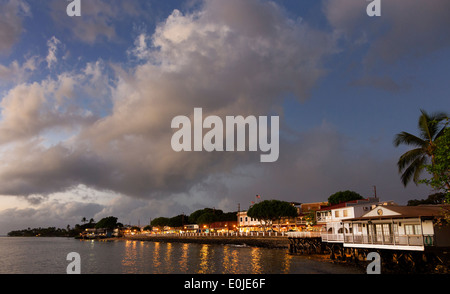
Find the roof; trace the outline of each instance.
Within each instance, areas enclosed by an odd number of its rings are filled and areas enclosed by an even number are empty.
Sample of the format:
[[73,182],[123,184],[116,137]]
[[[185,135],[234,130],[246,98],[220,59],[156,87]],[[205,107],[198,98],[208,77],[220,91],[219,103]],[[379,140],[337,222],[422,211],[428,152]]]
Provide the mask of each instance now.
[[[390,218],[427,218],[431,217],[442,216],[445,211],[450,212],[450,205],[427,205],[411,206],[389,205],[379,205],[364,215],[358,218],[348,219],[348,221],[357,220],[385,219]],[[379,208],[386,212],[381,214],[375,213]]]
[[368,204],[375,204],[379,202],[379,199],[377,198],[373,198],[369,197],[369,198],[355,200],[345,201],[347,202],[342,202],[338,204],[331,205],[322,207],[319,211],[323,211],[352,206]]

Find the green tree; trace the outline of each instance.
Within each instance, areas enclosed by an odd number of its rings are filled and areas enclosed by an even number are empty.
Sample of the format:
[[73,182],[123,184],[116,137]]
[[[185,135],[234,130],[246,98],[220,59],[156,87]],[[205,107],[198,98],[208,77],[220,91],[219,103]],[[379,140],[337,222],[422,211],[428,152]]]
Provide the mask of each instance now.
[[187,216],[181,214],[174,217],[168,219],[167,225],[171,227],[180,227],[187,223]]
[[407,132],[402,132],[396,135],[393,142],[396,147],[402,144],[417,147],[402,154],[397,163],[402,183],[406,186],[412,179],[417,185],[420,181],[420,175],[428,161],[431,157],[431,165],[434,165],[435,158],[434,151],[436,148],[435,140],[439,138],[443,133],[445,128],[441,125],[448,116],[446,113],[441,113],[429,114],[422,109],[418,122],[419,136],[414,135]]
[[117,217],[110,216],[102,219],[97,223],[96,222],[95,228],[100,228],[113,229],[117,227]]
[[307,224],[311,225],[315,225],[317,223],[316,220],[316,213],[315,211],[311,211],[309,212],[305,215],[304,220]]
[[211,213],[217,215],[222,215],[223,213],[223,211],[221,210],[217,210],[213,208],[203,208],[205,209],[200,209],[190,214],[188,220],[190,223],[194,224],[198,223],[198,218],[203,214],[207,213]]
[[410,200],[407,202],[407,206],[415,206],[423,204],[441,204],[445,202],[446,196],[444,193],[435,193],[428,196],[427,199],[423,199],[419,200],[416,199]]
[[276,200],[265,200],[255,204],[247,211],[247,215],[253,218],[258,219],[265,230],[268,226],[272,225],[273,221],[278,220],[284,217],[297,217],[297,209],[289,203],[284,201]]
[[200,225],[208,225],[208,226],[212,223],[216,221],[217,221],[218,217],[212,212],[208,212],[201,214],[197,219],[197,224]]
[[328,200],[329,204],[339,204],[340,202],[344,202],[348,201],[364,199],[363,196],[362,196],[356,192],[348,190],[344,191],[340,191],[335,193],[330,196],[329,196]]
[[423,181],[428,184],[437,190],[441,190],[447,195],[447,200],[450,204],[450,128],[445,128],[442,135],[434,142],[436,147],[433,154],[434,156],[434,164],[430,164],[425,166],[425,167],[432,175],[431,179],[425,180]]
[[160,217],[153,219],[151,222],[151,226],[152,226],[156,227],[161,228],[165,226],[168,226],[169,222],[169,218],[165,217]]

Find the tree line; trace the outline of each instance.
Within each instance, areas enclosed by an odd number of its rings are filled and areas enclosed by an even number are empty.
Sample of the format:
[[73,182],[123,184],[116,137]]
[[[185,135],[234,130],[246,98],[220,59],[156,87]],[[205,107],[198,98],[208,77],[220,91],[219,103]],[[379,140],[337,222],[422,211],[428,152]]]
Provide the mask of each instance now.
[[188,216],[184,214],[182,214],[172,217],[160,217],[153,219],[149,225],[160,228],[167,226],[168,227],[181,227],[189,224],[208,225],[214,222],[225,221],[236,221],[237,212],[230,212],[224,213],[222,210],[213,208],[203,208],[195,211]]
[[37,236],[44,237],[77,237],[81,233],[87,229],[99,228],[113,229],[119,227],[123,227],[123,223],[117,222],[118,218],[116,217],[110,216],[101,219],[100,221],[96,222],[92,218],[88,221],[84,216],[81,221],[82,224],[76,224],[73,228],[68,224],[66,228],[62,228],[50,227],[44,228],[40,227],[36,228],[30,228],[19,230],[15,230],[8,232],[7,236],[14,237],[33,237]]

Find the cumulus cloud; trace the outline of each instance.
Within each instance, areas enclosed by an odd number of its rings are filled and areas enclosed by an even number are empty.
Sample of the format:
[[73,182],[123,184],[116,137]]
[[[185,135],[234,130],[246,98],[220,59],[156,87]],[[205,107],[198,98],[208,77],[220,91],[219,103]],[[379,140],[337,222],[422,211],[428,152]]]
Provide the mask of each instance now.
[[9,90],[0,102],[1,112],[2,119],[0,123],[0,144],[5,144],[14,142],[20,140],[35,139],[41,135],[46,131],[54,128],[59,129],[70,128],[92,122],[94,117],[91,111],[83,108],[79,96],[77,100],[75,85],[81,85],[86,82],[91,77],[87,76],[81,79],[79,75],[73,75],[69,73],[63,73],[55,79],[47,79],[41,82],[25,83],[21,83]]
[[19,84],[29,80],[29,79],[38,67],[42,60],[39,56],[32,56],[26,59],[22,64],[16,60],[12,61],[8,66],[0,64],[0,85],[6,86]]
[[[6,185],[1,185],[0,192],[13,195],[56,192],[82,183],[100,190],[109,190],[136,197],[165,197],[170,194],[188,191],[212,173],[230,171],[237,165],[256,160],[251,153],[176,153],[171,149],[170,140],[173,132],[170,128],[171,119],[178,115],[192,115],[193,107],[203,107],[205,115],[265,115],[276,113],[282,115],[278,106],[286,93],[294,93],[301,102],[308,98],[309,92],[324,72],[322,59],[333,51],[333,44],[328,35],[310,27],[307,23],[289,19],[281,8],[272,3],[257,0],[241,1],[207,0],[200,9],[186,14],[176,10],[164,21],[159,24],[151,38],[141,37],[136,44],[136,54],[146,53],[149,61],[130,69],[114,65],[116,77],[113,85],[103,80],[97,84],[110,95],[112,103],[111,113],[80,127],[79,132],[68,140],[48,147],[36,143],[38,139],[35,135],[54,126],[79,124],[76,120],[87,121],[68,97],[75,87],[92,88],[96,78],[102,78],[102,68],[91,64],[80,73],[60,74],[57,79],[50,82],[18,85],[2,101],[3,119],[0,125],[0,138],[4,143],[19,137],[34,139],[10,151],[0,167],[0,177]],[[77,76],[90,77],[89,83],[80,82]],[[21,111],[16,113],[18,103],[22,105]],[[112,15],[106,7],[103,14]],[[52,84],[53,93],[47,93]]]

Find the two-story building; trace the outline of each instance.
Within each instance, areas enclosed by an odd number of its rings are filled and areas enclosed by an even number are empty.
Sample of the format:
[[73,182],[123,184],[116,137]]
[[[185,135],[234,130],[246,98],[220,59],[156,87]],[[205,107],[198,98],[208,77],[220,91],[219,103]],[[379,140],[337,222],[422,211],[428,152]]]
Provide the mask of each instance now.
[[300,231],[309,230],[313,230],[320,226],[316,226],[316,212],[320,210],[325,207],[329,206],[328,202],[315,202],[311,203],[302,203],[298,212],[298,216],[296,219],[296,230]]
[[352,230],[346,233],[343,239],[343,246],[353,248],[393,249],[415,251],[423,251],[434,248],[450,248],[450,226],[439,226],[436,220],[443,217],[444,213],[450,213],[450,205],[420,205],[418,206],[378,205],[362,216],[345,220],[343,222],[346,227],[352,228]]
[[322,240],[329,242],[343,242],[345,234],[351,233],[353,229],[348,223],[344,223],[345,220],[359,217],[370,211],[374,206],[381,205],[395,204],[391,201],[380,202],[379,198],[369,198],[371,197],[365,199],[348,201],[337,204],[324,207],[316,212],[316,220],[318,225],[322,225]]
[[261,224],[259,220],[252,218],[251,217],[247,215],[247,211],[239,211],[237,215],[237,225],[239,232],[241,232],[262,231]]
[[[241,232],[264,231],[263,226],[259,220],[251,217],[247,215],[247,211],[239,211],[237,214],[237,225],[240,233]],[[279,220],[275,220],[265,229],[283,232],[292,230],[296,230],[298,224],[299,226],[299,221],[298,217],[283,217]],[[297,209],[298,216],[301,215],[301,203],[295,202],[288,202]]]

